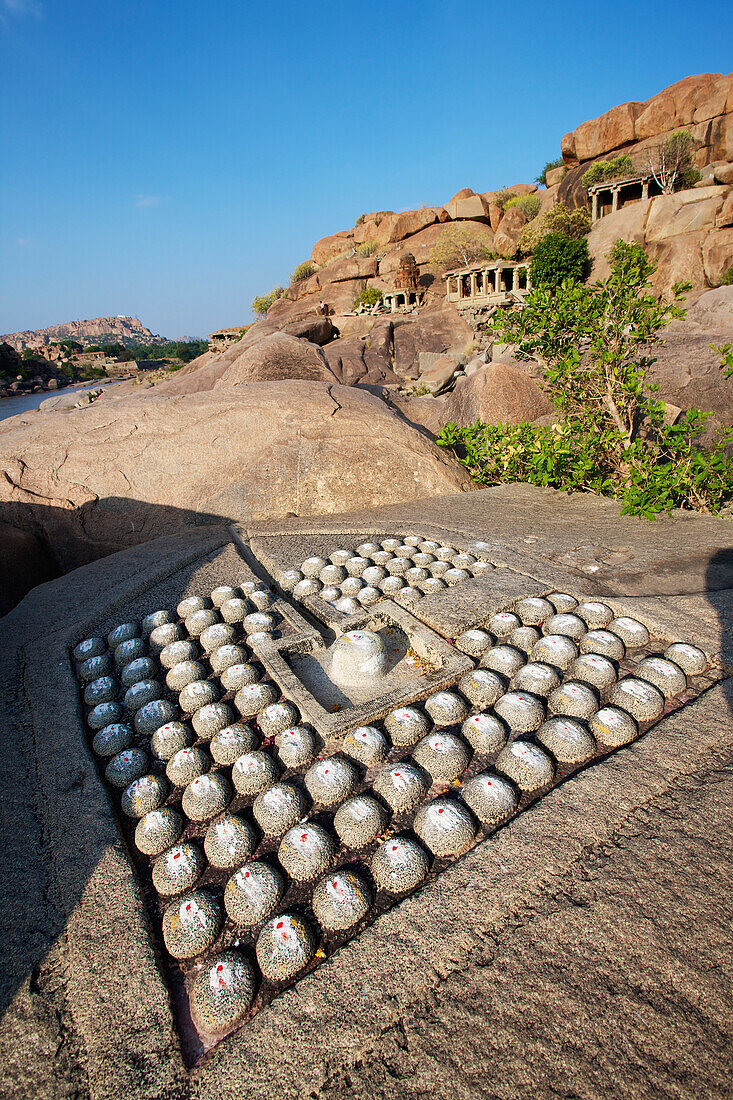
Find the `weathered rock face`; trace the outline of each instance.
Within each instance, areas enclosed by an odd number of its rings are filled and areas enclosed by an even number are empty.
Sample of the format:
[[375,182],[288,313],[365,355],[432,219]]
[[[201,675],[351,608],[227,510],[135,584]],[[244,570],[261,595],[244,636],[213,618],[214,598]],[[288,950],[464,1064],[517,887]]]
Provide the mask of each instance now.
[[728,117],[733,111],[733,74],[700,74],[685,78],[642,103],[636,101],[616,106],[596,119],[585,122],[562,138],[561,149],[564,160],[569,167],[624,149],[633,152],[630,147],[645,140],[664,136],[680,128],[697,129],[693,136],[701,143],[706,142],[710,151],[698,166],[717,160],[730,161],[728,144],[731,127]]
[[444,300],[425,309],[411,321],[407,318],[394,320],[394,369],[397,374],[413,378],[417,376],[419,368],[419,356],[420,352],[448,353],[454,351],[461,356],[473,338],[473,331],[469,324],[450,306]]
[[0,426],[0,519],[11,526],[35,535],[50,548],[61,571],[168,532],[213,522],[263,519],[288,514],[321,514],[351,507],[403,501],[472,487],[468,475],[457,463],[367,391],[333,383],[292,381],[216,387],[213,391],[173,397],[154,391],[140,397],[106,398],[81,411],[18,416]]
[[230,387],[255,382],[278,381],[289,379],[298,379],[312,381],[338,381],[329,367],[321,347],[283,332],[266,336],[240,354],[222,373],[215,385]]
[[519,367],[499,362],[492,362],[457,381],[455,388],[447,399],[445,409],[445,421],[455,422],[460,426],[469,426],[479,420],[489,424],[516,424],[522,421],[532,421],[551,412],[553,407],[537,379]]
[[729,199],[730,191],[726,185],[696,188],[631,204],[594,222],[588,238],[589,254],[593,262],[591,276],[594,281],[606,278],[610,272],[607,256],[616,240],[634,241],[644,245],[650,257],[659,264],[652,284],[656,292],[669,296],[676,281],[691,281],[695,293],[708,284],[715,284],[733,261],[733,233],[728,229],[714,229]]
[[733,286],[722,286],[706,292],[688,309],[684,320],[672,322],[667,331],[730,333],[733,338]]
[[494,238],[494,250],[498,255],[510,258],[514,256],[517,250],[521,229],[526,223],[526,217],[518,207],[511,207],[504,215]]

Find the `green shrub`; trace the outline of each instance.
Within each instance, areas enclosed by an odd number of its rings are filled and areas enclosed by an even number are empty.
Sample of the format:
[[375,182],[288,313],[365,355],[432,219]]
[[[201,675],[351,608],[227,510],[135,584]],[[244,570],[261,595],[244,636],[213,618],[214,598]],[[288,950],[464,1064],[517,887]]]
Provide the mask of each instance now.
[[589,267],[588,245],[586,239],[574,240],[560,233],[550,233],[539,242],[533,253],[530,270],[533,287],[557,287],[566,279],[581,281],[586,277]]
[[[611,275],[603,282],[589,286],[567,279],[559,288],[539,287],[530,292],[522,310],[500,312],[490,324],[501,340],[514,345],[520,358],[539,358],[543,361],[545,386],[559,412],[558,423],[548,428],[524,423],[514,426],[475,424],[468,428],[447,424],[437,442],[455,449],[459,460],[481,484],[518,480],[565,490],[591,491],[623,502],[622,513],[653,517],[679,507],[717,514],[733,500],[733,461],[725,451],[733,441],[733,431],[725,429],[705,451],[697,445],[709,414],[689,409],[676,424],[665,424],[665,405],[655,397],[658,387],[646,383],[646,373],[656,360],[651,353],[661,330],[671,319],[684,316],[684,310],[651,294],[651,277],[656,269],[639,245],[618,241],[609,255]],[[718,349],[725,375],[733,374],[733,356],[728,345]],[[687,287],[680,283],[675,288],[675,302]]]
[[314,274],[316,270],[315,265],[309,260],[299,264],[293,272],[290,278],[290,284],[292,285],[304,280]]
[[621,154],[609,160],[600,160],[593,164],[582,176],[582,182],[586,190],[592,185],[611,179],[634,175],[636,171],[633,161],[628,154]]
[[352,304],[352,309],[357,309],[359,305],[373,306],[382,302],[383,295],[381,291],[372,286],[365,286],[355,298]]
[[365,214],[362,213],[362,214],[358,216],[355,223],[355,227],[358,227],[364,223],[365,219]]
[[721,286],[733,285],[733,264],[722,274],[719,284]]
[[529,193],[520,196],[516,196],[508,201],[504,209],[508,210],[515,207],[521,210],[528,222],[532,221],[539,213],[541,202],[540,196],[536,193]]
[[365,241],[357,247],[357,253],[363,257],[369,257],[375,253],[378,248],[378,244],[373,241]]
[[564,166],[564,162],[562,157],[546,163],[538,177],[536,177],[536,182],[543,187],[547,187],[547,172],[553,169]]
[[251,306],[252,310],[259,316],[265,316],[270,308],[285,292],[283,287],[278,286],[265,295],[256,296],[252,301]]
[[430,255],[431,264],[441,271],[445,271],[464,267],[485,260],[494,259],[493,244],[493,235],[489,229],[479,229],[464,225],[453,224],[444,228]]
[[502,211],[506,209],[508,202],[514,198],[518,197],[512,189],[508,188],[504,188],[495,195],[494,204],[500,207]]
[[532,253],[543,238],[551,233],[560,233],[574,240],[580,240],[589,233],[591,226],[591,214],[586,208],[570,209],[564,204],[558,202],[543,214],[534,219],[522,228],[519,240],[520,251],[526,255]]

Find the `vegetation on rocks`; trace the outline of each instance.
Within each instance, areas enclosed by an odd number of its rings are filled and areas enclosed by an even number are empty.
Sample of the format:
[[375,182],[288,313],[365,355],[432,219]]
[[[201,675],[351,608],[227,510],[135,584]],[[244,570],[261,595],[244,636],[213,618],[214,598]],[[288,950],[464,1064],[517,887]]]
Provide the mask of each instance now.
[[378,244],[373,241],[365,241],[357,247],[357,254],[363,257],[370,257],[378,250]]
[[487,232],[485,236],[474,228],[455,224],[445,227],[430,254],[431,264],[441,271],[464,267],[477,262],[494,258],[491,243],[493,238]]
[[559,232],[555,232],[542,237],[534,251],[530,267],[533,286],[557,287],[566,279],[581,281],[587,276],[589,265],[588,243],[586,239],[573,239]]
[[733,285],[733,264],[722,274],[720,281],[721,286]]
[[353,302],[352,308],[357,309],[361,304],[370,307],[381,303],[383,297],[382,292],[375,287],[371,286],[365,286],[355,298]]
[[647,382],[647,371],[655,361],[652,351],[662,328],[671,320],[685,315],[678,303],[687,285],[676,284],[674,301],[666,302],[649,292],[655,268],[640,245],[617,241],[609,256],[611,275],[604,281],[590,286],[569,278],[558,287],[536,286],[520,311],[502,311],[490,324],[501,340],[517,347],[519,358],[538,358],[544,365],[545,386],[558,411],[558,422],[550,427],[523,423],[515,426],[475,424],[465,429],[449,422],[438,437],[439,445],[451,447],[476,481],[484,485],[518,480],[570,491],[591,491],[623,502],[623,513],[652,518],[677,507],[717,514],[733,500],[733,462],[725,450],[733,441],[733,431],[725,428],[704,450],[698,443],[709,414],[691,409],[669,424],[665,404],[656,397],[657,387]]
[[517,207],[525,217],[528,222],[532,221],[539,214],[541,203],[540,196],[536,193],[530,193],[520,196],[515,196],[506,203],[505,210]]
[[691,187],[701,179],[701,172],[691,164],[695,146],[691,134],[686,130],[679,130],[648,151],[648,167],[664,194],[668,194]]
[[583,174],[582,179],[583,186],[587,189],[593,185],[608,180],[634,175],[636,171],[633,161],[628,154],[620,154],[616,157],[606,160],[600,160],[595,163]]
[[526,255],[533,252],[541,239],[551,233],[560,233],[574,240],[579,240],[589,233],[591,226],[591,216],[586,208],[571,209],[562,203],[557,203],[543,214],[538,216],[522,228],[519,240],[519,246],[522,253]]
[[315,265],[309,260],[300,263],[295,269],[291,275],[290,280],[290,284],[293,285],[304,280],[314,274],[316,270]]
[[272,305],[278,299],[285,293],[285,288],[278,286],[271,290],[268,294],[259,295],[254,298],[251,304],[253,312],[259,316],[265,316]]

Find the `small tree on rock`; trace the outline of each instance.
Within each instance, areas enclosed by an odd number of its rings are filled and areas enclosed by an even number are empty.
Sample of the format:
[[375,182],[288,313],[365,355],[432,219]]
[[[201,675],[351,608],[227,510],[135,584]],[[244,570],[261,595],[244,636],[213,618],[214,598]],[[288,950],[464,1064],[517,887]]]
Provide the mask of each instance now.
[[465,267],[494,257],[492,249],[493,238],[487,229],[483,235],[478,229],[467,226],[452,225],[443,229],[439,239],[431,251],[431,263],[437,268],[442,271]]
[[[664,194],[671,194],[683,184],[693,171],[692,158],[694,150],[693,141],[689,131],[679,130],[649,150],[648,161],[651,173]],[[696,173],[698,179],[700,173]]]

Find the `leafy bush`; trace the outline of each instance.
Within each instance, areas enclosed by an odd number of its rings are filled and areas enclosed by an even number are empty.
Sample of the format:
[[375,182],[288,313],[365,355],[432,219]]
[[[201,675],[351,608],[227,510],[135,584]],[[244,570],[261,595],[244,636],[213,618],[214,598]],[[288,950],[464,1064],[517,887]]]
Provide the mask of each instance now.
[[359,305],[373,306],[382,302],[383,295],[381,291],[372,286],[365,286],[355,298],[352,304],[352,309],[357,309]]
[[[517,346],[520,357],[540,357],[545,364],[545,385],[559,412],[559,423],[547,428],[524,423],[514,426],[475,424],[468,428],[447,424],[437,442],[454,448],[460,461],[482,485],[518,479],[566,490],[592,491],[624,502],[621,513],[653,517],[678,507],[718,514],[733,498],[733,461],[725,451],[733,441],[733,431],[726,429],[706,451],[697,445],[709,414],[689,409],[676,424],[665,424],[665,405],[654,396],[658,388],[646,382],[646,371],[656,361],[650,353],[662,328],[672,319],[684,316],[683,310],[652,295],[650,279],[656,268],[639,245],[617,241],[609,257],[612,273],[606,281],[589,286],[568,279],[556,290],[543,286],[531,292],[522,311],[502,311],[490,324],[502,340]],[[720,364],[726,375],[733,370],[732,355]],[[675,302],[687,287],[680,283],[675,288]]]
[[542,238],[551,233],[559,233],[574,240],[580,240],[589,233],[591,226],[591,215],[585,207],[571,210],[565,204],[557,203],[544,213],[533,220],[522,228],[519,240],[520,251],[526,255],[533,252]]
[[252,301],[251,306],[252,310],[259,316],[265,316],[270,308],[278,298],[280,298],[285,292],[284,287],[278,286],[265,295],[256,296]]
[[505,211],[515,207],[521,210],[528,222],[532,221],[539,213],[541,203],[541,199],[539,195],[535,193],[529,193],[519,196],[515,196],[506,203]]
[[564,162],[562,157],[546,163],[538,177],[536,177],[536,182],[543,187],[547,187],[547,172],[553,169],[564,166]]
[[530,267],[531,278],[533,286],[557,287],[566,279],[580,281],[586,277],[589,267],[588,245],[586,239],[574,240],[560,233],[550,233],[540,241],[534,251]]
[[358,216],[355,223],[355,227],[358,227],[364,223],[365,219],[365,214],[362,213],[362,214]]
[[292,285],[304,280],[316,272],[316,266],[309,260],[299,264],[293,272],[290,278],[290,284]]
[[633,161],[628,154],[621,154],[609,160],[601,160],[596,162],[583,174],[582,179],[583,186],[587,189],[592,185],[611,179],[634,175],[636,171]]
[[722,274],[719,285],[722,286],[733,285],[733,264]]
[[504,188],[495,195],[494,204],[500,207],[502,211],[506,209],[508,202],[517,197],[516,193],[511,188]]
[[378,244],[373,241],[366,241],[359,245],[356,250],[359,255],[363,257],[369,257],[375,253],[378,248]]
[[493,236],[488,228],[482,231],[475,228],[453,224],[444,228],[431,253],[430,259],[432,264],[441,271],[445,271],[464,267],[478,262],[495,258],[492,250]]

